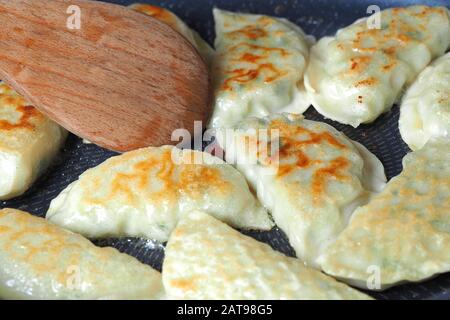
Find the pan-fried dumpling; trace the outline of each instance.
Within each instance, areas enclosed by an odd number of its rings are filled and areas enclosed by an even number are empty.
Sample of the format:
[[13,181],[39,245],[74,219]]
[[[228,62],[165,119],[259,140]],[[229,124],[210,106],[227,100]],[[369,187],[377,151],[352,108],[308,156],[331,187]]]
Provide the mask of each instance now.
[[403,99],[400,109],[399,129],[402,137],[412,150],[417,150],[424,146],[428,140],[432,138],[447,137],[450,133],[450,52],[436,60],[419,75],[417,79],[409,89]]
[[[371,24],[365,19],[359,20],[355,23],[338,31],[335,37],[323,37],[311,50],[310,63],[305,75],[305,86],[310,94],[313,106],[325,117],[356,127],[360,124],[373,122],[380,114],[389,110],[395,102],[399,101],[404,90],[429,63],[433,59],[445,53],[450,44],[450,26],[448,10],[443,7],[413,6],[409,7],[388,9],[380,12],[380,29],[370,28]],[[372,17],[370,21],[376,22],[376,18]]]
[[40,174],[47,169],[63,144],[67,135],[66,131],[43,115],[32,106],[27,103],[24,98],[7,85],[0,81],[0,200],[6,200],[22,194],[30,187]]
[[99,166],[84,173],[51,203],[47,216],[50,221],[65,228],[91,238],[112,237],[143,237],[165,242],[181,216],[186,212],[196,209],[203,210],[236,227],[248,229],[270,229],[273,225],[267,213],[252,194],[244,177],[234,168],[220,159],[203,152],[184,150],[169,146],[159,147],[151,147],[130,152],[110,159]]
[[300,260],[288,257],[274,250],[269,246],[244,235],[208,215],[201,212],[192,212],[180,221],[169,240],[166,250],[166,254],[163,266],[163,283],[169,298],[174,299],[225,299],[229,300],[242,299],[369,299],[369,297],[327,276],[316,270],[307,268]]
[[450,161],[450,142],[444,139],[439,141],[430,140],[422,149],[406,155],[403,162],[404,168],[401,174],[391,180],[383,191],[365,206],[357,209],[348,227],[318,260],[325,272],[360,287],[365,287],[370,270],[375,271],[377,267],[382,289],[400,282],[424,280],[436,274],[450,271],[450,169],[448,165]]
[[326,246],[333,241],[346,226],[352,211],[359,205],[366,203],[372,192],[381,191],[386,181],[383,167],[379,160],[361,145],[351,141],[344,135],[325,123],[307,120],[297,115],[276,115],[266,118],[251,118],[243,122],[233,131],[227,130],[224,136],[218,133],[218,140],[226,152],[226,158],[229,163],[236,163],[237,168],[245,175],[257,193],[258,198],[271,212],[276,224],[285,232],[298,257],[311,266],[317,267],[316,259]]
[[36,217],[21,211],[10,209],[2,209],[0,213],[0,298],[7,299],[159,299],[165,297],[160,273],[141,263],[133,257],[123,254],[112,248],[99,248],[81,236],[59,228],[41,218]]
[[142,13],[146,14],[155,18],[165,23],[171,27],[182,35],[196,48],[207,64],[211,64],[212,56],[214,52],[207,42],[202,39],[198,33],[187,26],[180,18],[170,11],[160,7],[148,4],[135,3],[129,6],[129,8]]
[[284,19],[252,14],[240,14],[214,9],[214,15],[216,27],[216,52],[213,63],[213,79],[215,90],[215,104],[210,126],[214,128],[230,128],[245,118],[251,116],[265,116],[269,114],[282,112],[303,113],[309,105],[303,87],[303,74],[307,63],[309,52],[309,44],[306,36],[299,27]]

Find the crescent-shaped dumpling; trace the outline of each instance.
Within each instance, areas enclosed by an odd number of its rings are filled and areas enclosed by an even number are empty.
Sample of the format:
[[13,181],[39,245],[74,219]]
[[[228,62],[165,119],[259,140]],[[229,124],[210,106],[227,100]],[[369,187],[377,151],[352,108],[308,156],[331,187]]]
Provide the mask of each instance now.
[[[389,110],[395,102],[399,101],[404,90],[433,59],[444,54],[450,45],[450,24],[448,8],[440,7],[412,6],[401,8],[393,8],[382,11],[367,19],[361,19],[349,26],[338,31],[334,37],[323,37],[311,50],[310,63],[305,75],[305,85],[309,93],[314,107],[325,117],[356,127],[362,123],[371,123],[381,114]],[[378,16],[380,25],[376,25]]]
[[405,156],[403,162],[404,168],[401,174],[391,180],[383,191],[366,205],[356,210],[349,225],[333,244],[325,252],[318,260],[323,270],[329,274],[361,288],[367,288],[366,283],[370,275],[374,276],[372,281],[379,281],[379,286],[372,289],[383,289],[398,283],[409,281],[422,281],[436,274],[450,271],[450,167],[450,142],[446,139],[431,140],[421,149]]
[[18,210],[4,209],[0,211],[0,299],[7,299],[160,299],[164,297],[164,292],[160,273],[135,259],[112,248],[100,248],[95,246],[89,241],[81,236],[59,228],[43,219]]
[[247,229],[271,229],[273,224],[264,208],[260,205],[251,192],[245,178],[235,169],[221,160],[206,153],[189,150],[182,150],[169,146],[147,148],[134,151],[109,159],[97,167],[87,171],[51,202],[47,217],[53,223],[91,238],[112,237],[143,237],[165,242],[181,216],[185,213],[195,209],[203,210],[236,227]]
[[285,232],[298,257],[311,266],[317,266],[315,259],[326,246],[333,241],[346,226],[353,210],[359,205],[366,203],[373,192],[381,191],[385,183],[384,168],[378,159],[360,144],[353,142],[343,134],[325,123],[307,120],[297,115],[277,115],[265,118],[253,118],[245,120],[233,130],[219,131],[218,140],[226,152],[226,158],[229,163],[235,163],[237,168],[245,175],[257,193],[258,198],[271,212],[276,224]]
[[37,178],[41,174],[47,169],[64,143],[68,132],[42,114],[32,106],[27,103],[24,98],[7,85],[0,81],[0,200],[7,200],[20,195],[27,191]]
[[163,268],[163,283],[169,298],[174,299],[215,299],[235,300],[248,299],[320,299],[324,300],[351,299],[370,299],[369,297],[327,276],[316,270],[305,267],[302,261],[284,255],[275,251],[268,245],[257,241],[240,233],[212,217],[202,212],[193,212],[181,220],[168,242]]
[[265,116],[269,114],[282,112],[303,113],[310,104],[303,90],[303,75],[308,60],[309,50],[309,41],[302,30],[297,26],[285,19],[259,15],[234,13],[214,8],[214,15],[216,27],[215,54],[213,64],[213,79],[215,90],[215,98],[213,114],[209,126],[215,128],[230,128],[247,117],[252,116]]
[[450,136],[450,53],[447,54],[433,62],[430,66],[423,70],[416,80],[406,93],[404,97],[400,108],[399,129],[402,137],[412,150],[417,150],[424,146],[428,140],[433,138],[446,137]]
[[200,35],[195,31],[187,26],[181,19],[172,12],[164,8],[148,4],[139,3],[135,3],[131,5],[130,4],[129,8],[136,11],[153,17],[165,23],[171,27],[182,35],[196,48],[204,60],[208,65],[211,63],[214,51],[206,41],[202,39]]

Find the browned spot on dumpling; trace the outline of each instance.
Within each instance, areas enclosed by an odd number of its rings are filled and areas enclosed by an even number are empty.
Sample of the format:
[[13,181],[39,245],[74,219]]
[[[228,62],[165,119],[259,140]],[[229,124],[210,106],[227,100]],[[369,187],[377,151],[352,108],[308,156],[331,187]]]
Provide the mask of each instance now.
[[444,96],[444,95],[436,101],[440,104],[442,104],[450,101],[450,96]]
[[237,62],[246,62],[255,64],[259,62],[259,60],[261,60],[265,58],[264,56],[250,53],[244,53],[237,59],[234,60]]
[[389,71],[394,68],[397,64],[397,62],[393,61],[390,63],[382,66],[382,70],[387,72],[388,71]]
[[343,180],[347,177],[340,171],[344,169],[349,166],[349,161],[343,157],[338,157],[338,158],[331,160],[329,165],[323,168],[321,168],[315,171],[313,176],[312,187],[313,195],[314,199],[319,199],[321,195],[325,192],[326,184],[326,180],[329,179]]
[[131,6],[132,9],[138,12],[148,15],[157,19],[165,23],[173,28],[177,30],[177,22],[173,14],[169,11],[165,9],[160,7],[147,4],[136,4]]
[[175,288],[185,290],[192,290],[196,289],[196,287],[193,280],[191,279],[176,279],[178,280],[174,280],[170,281],[172,287]]
[[357,101],[360,105],[361,104],[363,103],[363,96],[358,96]]
[[[0,217],[4,218],[6,216],[13,220],[17,228],[8,228],[5,232],[8,239],[5,244],[1,249],[12,254],[14,258],[20,261],[28,262],[32,261],[32,268],[37,274],[48,272],[49,268],[56,266],[58,262],[56,258],[60,256],[66,250],[70,247],[80,250],[79,245],[67,241],[64,237],[64,232],[60,231],[57,227],[47,223],[42,223],[43,219],[31,217],[36,223],[30,224],[30,218],[26,214],[15,212],[9,209],[5,209],[0,212]],[[43,244],[38,247],[34,245],[34,237],[37,233],[42,237],[47,237],[48,241],[43,242]],[[12,246],[19,243],[24,250],[14,252]],[[46,261],[42,261],[40,256],[44,252]]]
[[358,56],[360,57],[355,57],[350,59],[350,72],[360,72],[364,70],[368,65],[371,61],[373,59],[369,56]]
[[264,83],[268,83],[272,82],[286,74],[286,72],[280,70],[270,63],[265,63],[267,64],[262,64],[256,67],[256,69],[252,69],[240,68],[229,71],[227,73],[232,75],[230,78],[226,79],[223,85],[222,90],[233,90],[232,83],[237,83],[244,84],[253,80],[254,80],[264,73],[265,76],[263,80]]
[[[42,121],[45,117],[34,107],[30,105],[27,105],[23,97],[22,97],[4,83],[0,83],[0,110],[5,109],[12,109],[12,111],[20,114],[20,115],[17,121],[13,121],[0,118],[0,130],[8,131],[12,130],[21,129],[25,129],[32,130],[36,128],[35,124],[38,121]],[[1,118],[1,111],[0,116]]]
[[[261,81],[265,83],[270,83],[286,75],[287,72],[279,69],[272,63],[269,60],[273,54],[277,54],[281,57],[284,57],[290,54],[286,49],[280,48],[267,47],[249,43],[243,42],[233,46],[228,49],[231,54],[236,55],[236,59],[231,59],[235,62],[241,62],[249,64],[251,66],[228,70],[224,70],[223,73],[230,75],[224,81],[221,87],[222,90],[233,91],[233,84],[241,84],[241,85],[252,82],[256,79],[261,78]],[[258,33],[258,36],[263,37],[267,37],[267,34]],[[253,36],[256,36],[256,29],[252,31],[247,32],[253,32]]]
[[[368,29],[364,21],[359,25],[359,31],[349,43],[353,51],[367,53],[374,53],[379,52],[383,54],[388,62],[380,65],[376,64],[376,60],[369,59],[362,65],[353,58],[350,62],[350,71],[356,71],[361,72],[368,67],[377,69],[383,71],[390,71],[396,64],[398,51],[416,41],[425,42],[427,34],[426,22],[433,15],[446,15],[445,9],[439,8],[427,7],[423,6],[415,9],[410,8],[394,8],[390,9],[391,15],[382,11],[381,21],[382,25],[381,28]],[[338,48],[343,49],[343,42],[337,44]],[[363,85],[370,85],[374,83],[363,83]],[[359,69],[360,65],[364,68]]]
[[444,16],[446,15],[446,11],[441,8],[437,8],[429,7],[423,6],[425,7],[422,7],[421,11],[420,11],[416,13],[412,13],[412,15],[422,19],[425,18],[431,14],[438,14]]
[[160,7],[147,4],[136,4],[132,6],[132,9],[139,12],[144,13],[155,18],[165,20],[169,17],[171,16],[170,12]]
[[35,129],[35,125],[32,123],[32,119],[39,118],[43,118],[43,116],[37,109],[32,106],[20,106],[16,108],[16,111],[22,113],[17,123],[13,123],[7,120],[0,120],[0,130],[4,130],[25,129],[31,129],[29,130]]
[[231,187],[229,182],[224,180],[219,170],[215,168],[205,166],[193,165],[187,165],[183,167],[178,188],[180,192],[194,198],[199,198],[209,190],[214,190],[215,193],[225,194],[229,189]]
[[371,86],[375,85],[378,81],[376,78],[372,77],[362,80],[359,81],[355,83],[355,87],[367,86]]
[[[5,222],[8,226],[3,226],[7,228],[2,236],[5,240],[0,246],[0,250],[8,254],[15,259],[18,264],[25,263],[33,274],[37,276],[44,274],[52,274],[56,279],[54,284],[58,286],[67,286],[67,279],[71,274],[65,269],[60,269],[61,262],[67,265],[79,266],[87,246],[93,246],[85,239],[59,228],[43,219],[31,215],[23,212],[11,209],[4,209],[0,211],[0,219]],[[112,251],[107,249],[93,248],[95,254],[100,264],[110,260]],[[100,272],[101,267],[90,264],[89,269],[91,273]],[[36,237],[40,238],[36,243]]]
[[[347,147],[336,139],[333,135],[328,132],[314,132],[298,125],[292,125],[279,120],[273,120],[270,126],[270,130],[276,129],[279,130],[281,144],[279,152],[279,160],[288,160],[293,159],[294,163],[280,164],[277,175],[280,177],[284,176],[299,168],[306,168],[314,164],[319,164],[323,161],[316,159],[310,159],[303,150],[307,146],[324,144],[322,143],[327,143],[337,149],[346,149]],[[298,139],[298,135],[305,135],[307,138],[303,140]]]
[[[208,192],[212,192],[216,195],[225,194],[231,187],[231,183],[225,180],[221,172],[218,168],[196,164],[175,164],[172,160],[172,155],[170,150],[164,150],[162,154],[157,153],[148,155],[142,160],[134,164],[129,172],[124,171],[120,172],[112,173],[111,190],[107,196],[99,198],[90,198],[89,202],[103,204],[117,197],[124,198],[131,205],[135,205],[140,198],[151,198],[176,203],[181,195],[185,195],[192,198],[199,198]],[[119,165],[121,160],[125,164],[133,158],[126,159],[127,155],[117,158],[118,162],[113,164],[113,166]],[[153,184],[159,185],[156,188]]]
[[0,234],[3,233],[8,232],[6,231],[10,230],[10,228],[6,226],[1,226],[0,224]]
[[396,53],[398,48],[394,46],[390,47],[389,47],[382,49],[382,52],[388,56],[391,56],[389,57],[395,56]]
[[263,29],[259,28],[255,26],[246,26],[246,27],[230,32],[226,33],[225,36],[228,37],[234,38],[243,36],[249,39],[254,40],[255,40],[262,37],[267,37],[268,33]]
[[233,46],[228,50],[233,51],[240,49],[242,49],[242,47],[246,47],[248,50],[252,50],[252,52],[256,51],[260,51],[263,53],[277,53],[281,55],[282,56],[286,56],[290,55],[289,51],[283,48],[266,47],[254,44],[247,43],[243,42],[244,43],[240,43]]

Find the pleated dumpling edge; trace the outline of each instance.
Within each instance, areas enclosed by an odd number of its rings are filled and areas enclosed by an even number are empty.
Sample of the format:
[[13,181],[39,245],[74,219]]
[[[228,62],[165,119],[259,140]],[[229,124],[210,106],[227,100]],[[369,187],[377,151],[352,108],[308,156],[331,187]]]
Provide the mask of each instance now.
[[423,281],[437,274],[450,271],[450,171],[448,165],[450,161],[450,142],[446,139],[436,139],[430,141],[420,150],[407,154],[403,160],[404,168],[402,172],[391,180],[383,191],[377,195],[366,205],[357,209],[349,225],[333,244],[318,259],[321,267],[326,273],[358,287],[365,288],[367,280],[371,274],[379,283],[372,289],[381,290],[400,283]]
[[56,224],[90,238],[115,237],[142,237],[165,242],[183,214],[194,209],[203,210],[238,228],[268,230],[273,227],[273,222],[267,212],[259,203],[250,190],[245,178],[235,169],[218,158],[204,152],[189,150],[182,150],[172,146],[150,147],[133,151],[108,159],[102,164],[83,173],[78,180],[69,185],[58,197],[53,200],[47,213],[47,219]]
[[288,112],[301,114],[308,108],[310,104],[303,86],[303,76],[309,57],[309,48],[314,39],[303,32],[301,28],[285,19],[254,14],[235,13],[215,8],[213,12],[215,20],[216,30],[215,51],[212,72],[215,95],[213,114],[209,124],[210,128],[230,128],[246,118],[253,116],[266,116],[273,113]]
[[103,248],[97,247],[81,236],[60,228],[43,219],[21,211],[12,209],[2,209],[0,213],[0,298],[7,299],[164,299],[165,295],[160,273],[131,256],[121,253],[113,248]]
[[216,300],[257,299],[330,299],[334,300],[345,299],[370,299],[370,297],[335,280],[316,270],[305,267],[301,260],[294,258],[288,257],[274,250],[268,245],[242,234],[211,216],[199,211],[194,211],[184,217],[177,226],[169,240],[166,250],[166,256],[163,266],[163,283],[169,299],[212,299]]
[[316,259],[328,244],[332,243],[347,224],[355,208],[368,202],[371,196],[384,188],[386,180],[383,166],[377,157],[360,144],[350,140],[345,135],[326,123],[304,119],[301,115],[283,114],[260,118],[249,118],[243,121],[234,130],[219,130],[217,139],[225,151],[227,161],[234,164],[242,172],[256,192],[259,200],[271,213],[277,226],[285,232],[298,257],[310,266],[318,267]]
[[[450,25],[449,10],[443,7],[411,6],[402,8],[392,8],[384,10],[367,19],[360,19],[353,24],[338,31],[335,36],[322,38],[311,48],[310,61],[305,74],[305,86],[315,109],[324,116],[333,120],[356,127],[363,123],[371,123],[383,113],[388,111],[401,97],[405,90],[414,80],[419,73],[435,58],[443,55],[450,46]],[[375,15],[379,15],[380,26],[372,26],[371,22],[377,21]]]

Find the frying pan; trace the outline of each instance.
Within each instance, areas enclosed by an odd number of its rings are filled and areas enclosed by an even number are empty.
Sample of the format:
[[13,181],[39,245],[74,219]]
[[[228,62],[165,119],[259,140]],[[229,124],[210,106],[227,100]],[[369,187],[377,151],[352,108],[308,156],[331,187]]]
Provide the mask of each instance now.
[[[376,4],[381,8],[418,4],[437,5],[450,7],[450,0],[424,0],[420,1],[402,0],[385,1],[343,0],[215,0],[140,0],[144,3],[147,2],[164,7],[174,12],[189,25],[196,30],[211,44],[214,40],[214,23],[211,10],[215,6],[226,10],[263,14],[284,17],[302,27],[305,32],[318,38],[335,33],[337,29],[350,24],[360,17],[367,16],[367,6]],[[78,138],[72,135],[68,139],[64,149],[56,164],[22,197],[0,203],[0,207],[11,207],[30,212],[39,216],[44,216],[50,202],[54,198],[69,184],[78,178],[84,171],[97,165],[116,154],[93,145],[86,145]],[[399,108],[395,105],[391,111],[381,116],[371,125],[362,125],[356,129],[325,119],[311,107],[305,114],[306,118],[327,122],[351,138],[363,144],[379,158],[384,165],[388,179],[400,173],[402,168],[401,160],[409,150],[400,137],[398,129]],[[380,299],[450,299],[450,272],[421,283],[401,285],[382,292],[368,292],[374,297]],[[107,239],[94,242],[101,246],[112,246],[139,259],[157,269],[161,270],[165,246],[148,240],[128,239]],[[294,256],[294,252],[282,231],[276,229],[269,232],[243,232],[257,239],[288,255]],[[111,0],[107,2],[128,5],[137,1],[123,0]]]

